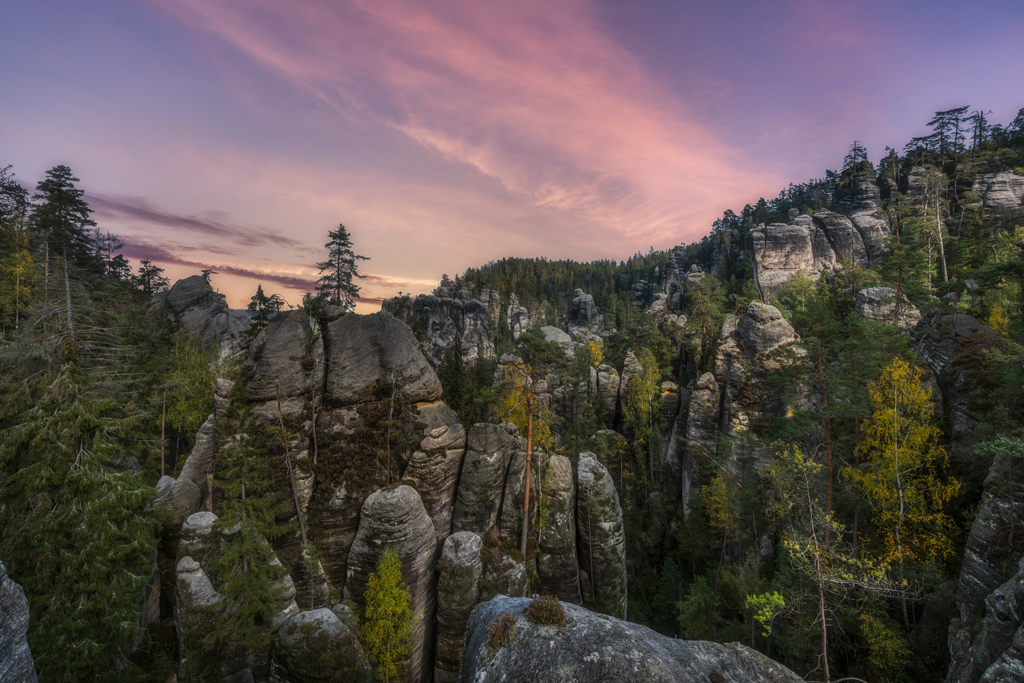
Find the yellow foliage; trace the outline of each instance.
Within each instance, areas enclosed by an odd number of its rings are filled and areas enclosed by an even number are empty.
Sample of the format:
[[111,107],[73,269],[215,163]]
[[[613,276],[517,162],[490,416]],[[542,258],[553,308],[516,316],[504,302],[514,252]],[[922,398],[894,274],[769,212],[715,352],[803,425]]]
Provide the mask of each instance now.
[[[495,404],[495,409],[500,419],[515,424],[519,430],[521,436],[527,436],[527,393],[530,383],[529,376],[531,372],[530,366],[526,363],[518,365],[507,365],[504,369],[505,382]],[[534,396],[534,413],[532,423],[532,436],[533,448],[548,451],[554,450],[555,442],[551,430],[551,423],[554,417],[547,406],[538,396]]]
[[876,527],[883,544],[882,561],[901,565],[906,560],[943,559],[953,552],[952,539],[956,532],[952,519],[943,512],[943,507],[959,491],[959,482],[952,478],[943,479],[940,469],[948,465],[948,453],[938,442],[940,430],[932,421],[933,408],[929,390],[921,385],[922,371],[896,357],[874,384],[869,386],[873,414],[866,425],[864,441],[858,446],[858,453],[867,466],[862,468],[847,467],[843,473],[871,500]]
[[1009,330],[1009,322],[1000,304],[996,304],[991,307],[991,311],[987,321],[988,326],[1002,335],[1007,337]]
[[733,540],[738,530],[738,514],[730,499],[730,493],[728,483],[720,473],[710,483],[701,488],[701,501],[710,525],[724,537],[727,542]]

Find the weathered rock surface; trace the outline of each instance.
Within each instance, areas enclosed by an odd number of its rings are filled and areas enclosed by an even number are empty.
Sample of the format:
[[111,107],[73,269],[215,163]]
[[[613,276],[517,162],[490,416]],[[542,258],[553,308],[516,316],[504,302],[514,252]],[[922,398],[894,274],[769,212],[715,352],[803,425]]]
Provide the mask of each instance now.
[[178,561],[176,569],[176,583],[175,624],[177,632],[181,659],[183,664],[191,657],[202,657],[204,653],[204,637],[208,632],[209,624],[216,620],[223,606],[223,597],[217,592],[206,573],[197,561],[185,556]]
[[575,289],[565,325],[567,332],[578,338],[589,333],[596,333],[599,327],[601,318],[592,295],[584,293],[581,289]]
[[323,608],[297,614],[284,623],[279,630],[273,651],[270,683],[371,683],[373,676],[373,671],[355,635],[330,609]]
[[1021,202],[1024,197],[1024,176],[1008,171],[995,174],[979,174],[975,176],[972,190],[981,197],[983,205],[994,213],[1001,216],[1010,216],[1018,214],[1024,211]]
[[452,521],[452,532],[469,531],[482,534],[498,523],[505,478],[512,458],[519,447],[519,440],[508,430],[510,426],[485,423],[478,423],[471,428],[467,440],[467,448],[458,487]]
[[[886,287],[873,287],[858,290],[855,306],[855,312],[865,318],[881,321],[890,325],[894,321],[896,290]],[[900,327],[913,327],[920,320],[921,314],[911,303],[903,302],[900,308]]]
[[1024,680],[1024,591],[1024,558],[1017,566],[1017,572],[1004,583],[987,595],[980,607],[984,613],[966,622],[958,618],[951,619],[949,635],[951,662],[947,677],[948,683],[969,683]]
[[703,374],[697,381],[695,387],[690,396],[686,426],[686,444],[683,450],[682,465],[682,495],[684,503],[684,510],[688,511],[688,501],[695,483],[696,463],[698,458],[714,456],[717,450],[718,419],[720,403],[720,389],[714,375],[709,372]]
[[577,493],[576,516],[578,546],[581,571],[581,582],[591,582],[582,592],[592,595],[588,603],[596,610],[607,614],[626,613],[626,578],[625,538],[622,512],[612,477],[594,454],[588,452],[580,455],[577,467]]
[[232,355],[241,351],[241,343],[251,324],[249,318],[241,311],[229,309],[224,296],[214,291],[211,285],[201,276],[195,275],[177,281],[170,290],[156,294],[153,298],[154,305],[167,307],[181,324],[191,332],[201,336],[208,345],[218,345],[221,349],[222,355]]
[[401,485],[394,488],[378,490],[367,498],[361,509],[359,528],[348,556],[348,575],[344,589],[344,598],[352,602],[360,613],[364,607],[364,595],[370,574],[375,571],[378,559],[385,550],[393,549],[402,561],[402,578],[409,590],[415,626],[412,635],[407,681],[413,682],[428,680],[433,669],[436,597],[436,573],[437,545],[433,522],[427,513],[416,490],[408,486]]
[[788,321],[783,318],[781,312],[773,306],[754,301],[749,304],[745,315],[739,319],[736,325],[736,330],[740,335],[742,347],[750,358],[767,354],[782,346],[792,343],[796,338],[795,331]]
[[533,323],[535,317],[526,307],[521,306],[515,294],[510,294],[510,303],[507,309],[506,320],[513,340],[517,339],[526,330],[530,328]]
[[255,338],[250,345],[248,364],[252,369],[252,375],[247,386],[250,399],[254,401],[276,401],[279,392],[282,399],[307,395],[311,389],[322,387],[325,367],[322,337],[315,337],[309,323],[302,319],[302,310],[280,312],[272,318],[269,323]]
[[[521,439],[519,447],[514,454],[509,465],[505,481],[500,524],[500,538],[514,540],[517,548],[521,545],[523,516],[525,500],[527,468],[528,463],[525,439]],[[536,531],[539,511],[539,474],[546,465],[548,456],[534,447],[529,459],[529,492],[528,511],[530,536]],[[533,567],[527,567],[527,571],[532,571]]]
[[542,491],[547,512],[547,520],[539,535],[538,575],[543,589],[563,601],[578,604],[582,602],[579,584],[579,569],[576,550],[576,530],[575,481],[570,460],[564,456],[554,455],[549,458],[542,480]]
[[0,681],[7,683],[37,683],[37,678],[29,646],[26,639],[29,622],[29,606],[22,587],[13,581],[7,574],[6,568],[0,562]]
[[[531,600],[499,597],[474,608],[468,629],[468,642],[459,680],[463,683],[531,683],[541,681],[684,683],[801,683],[801,679],[789,670],[756,651],[739,644],[720,645],[715,643],[672,639],[658,634],[646,627],[598,614],[574,605],[564,605],[568,623],[560,627],[531,624],[526,614]],[[492,649],[489,645],[488,627],[505,612],[517,619],[508,643]]]
[[572,338],[565,332],[553,326],[545,326],[540,328],[540,331],[543,335],[546,341],[558,344],[564,346],[572,344]]
[[482,572],[481,552],[483,545],[482,538],[471,532],[458,532],[445,539],[441,558],[438,564],[439,570],[437,616],[438,627],[437,638],[437,653],[434,674],[434,683],[452,683],[458,680],[459,664],[462,656],[463,636],[473,608],[477,603],[479,592],[479,584]]
[[597,380],[597,391],[606,404],[608,410],[609,416],[614,416],[618,400],[618,394],[621,383],[621,379],[617,370],[612,366],[605,364],[601,364],[597,369],[596,382]]
[[190,515],[200,510],[212,510],[212,490],[210,484],[216,457],[216,424],[215,417],[212,413],[201,427],[195,438],[195,444],[191,453],[186,460],[177,479],[170,482],[165,482],[155,503],[156,507],[167,507],[173,509],[173,516],[167,527],[176,531]]
[[485,289],[482,294],[488,301],[474,300],[470,292],[459,292],[457,298],[452,298],[447,290],[439,287],[435,295],[419,295],[414,299],[408,295],[400,298],[388,299],[383,302],[382,309],[403,319],[415,328],[425,350],[435,362],[439,362],[447,349],[457,339],[461,339],[460,352],[465,362],[474,363],[480,358],[489,358],[495,356],[495,350],[490,338],[491,321],[497,321],[497,313],[500,309],[500,296],[495,303],[496,291]]
[[466,446],[466,433],[456,413],[441,401],[416,405],[417,422],[424,424],[425,436],[409,461],[402,479],[413,481],[427,512],[433,521],[439,542],[451,532],[453,503],[461,465]]
[[328,399],[335,405],[349,405],[374,399],[374,387],[386,389],[397,388],[397,398],[408,403],[430,402],[440,399],[442,390],[440,381],[420,351],[418,343],[408,325],[385,311],[369,315],[348,314],[328,325],[329,348],[329,370],[326,383]]
[[219,550],[218,544],[219,539],[213,525],[219,518],[211,512],[200,512],[190,515],[183,525],[181,530],[177,556],[178,560],[187,556],[198,562],[203,569],[208,569],[210,561]]

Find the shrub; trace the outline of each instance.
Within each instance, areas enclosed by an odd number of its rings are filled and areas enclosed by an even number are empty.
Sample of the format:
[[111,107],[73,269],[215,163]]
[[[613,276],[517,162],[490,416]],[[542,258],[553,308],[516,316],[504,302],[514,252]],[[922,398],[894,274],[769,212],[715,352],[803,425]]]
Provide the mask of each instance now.
[[554,625],[559,626],[565,624],[566,618],[564,607],[560,603],[556,596],[548,595],[541,595],[534,598],[529,607],[528,612],[529,620],[533,623],[543,625]]

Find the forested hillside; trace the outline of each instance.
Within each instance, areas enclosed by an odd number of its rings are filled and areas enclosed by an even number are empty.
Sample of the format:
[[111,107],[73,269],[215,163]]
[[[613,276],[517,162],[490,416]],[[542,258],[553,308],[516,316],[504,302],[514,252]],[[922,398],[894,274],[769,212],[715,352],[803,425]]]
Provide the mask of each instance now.
[[[170,286],[154,263],[129,264],[119,239],[96,225],[70,168],[55,166],[31,193],[7,166],[0,173],[0,561],[28,599],[28,642],[39,680],[271,680],[356,680],[370,675],[456,681],[472,607],[496,597],[547,594],[678,638],[745,644],[809,679],[977,681],[1023,665],[1012,638],[1022,635],[1024,526],[1024,362],[1024,110],[1008,125],[993,125],[980,110],[938,111],[926,134],[875,162],[856,141],[838,170],[723,214],[702,240],[615,263],[506,258],[442,280],[433,294],[387,300],[382,314],[361,317],[345,310],[353,295],[312,294],[294,311],[258,288],[249,318],[227,308],[204,272]],[[518,630],[495,615],[479,665],[516,642]],[[354,271],[356,257],[343,226],[330,235]]]

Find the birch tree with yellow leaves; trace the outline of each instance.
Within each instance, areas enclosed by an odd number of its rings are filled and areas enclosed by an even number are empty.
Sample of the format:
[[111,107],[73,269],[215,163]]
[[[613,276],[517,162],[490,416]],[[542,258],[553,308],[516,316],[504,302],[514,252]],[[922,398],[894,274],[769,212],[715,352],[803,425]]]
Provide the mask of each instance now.
[[[902,579],[907,562],[942,560],[954,552],[953,541],[957,531],[952,519],[943,508],[959,491],[959,482],[943,473],[949,462],[947,450],[939,443],[941,432],[933,420],[934,409],[930,399],[931,390],[921,385],[922,371],[895,357],[869,389],[872,415],[865,428],[865,438],[857,447],[863,464],[858,468],[845,468],[846,478],[863,492],[870,504],[880,544],[879,559],[884,563],[899,568]],[[905,625],[910,626],[905,600],[903,606]]]

